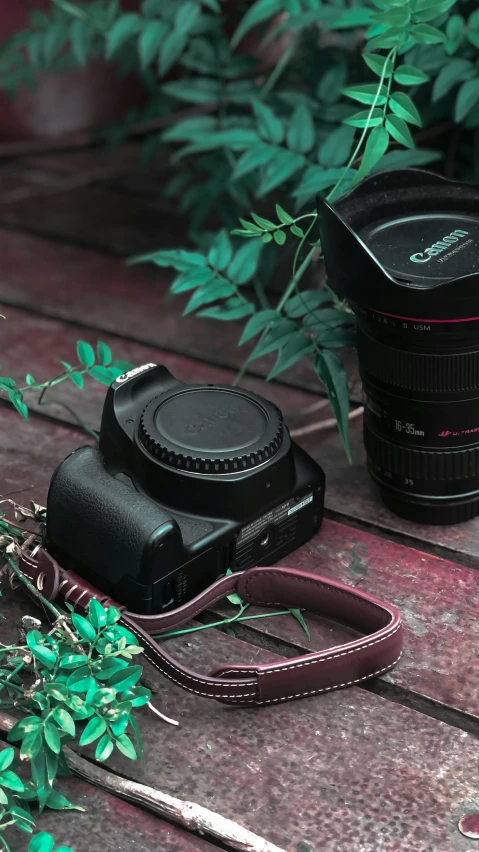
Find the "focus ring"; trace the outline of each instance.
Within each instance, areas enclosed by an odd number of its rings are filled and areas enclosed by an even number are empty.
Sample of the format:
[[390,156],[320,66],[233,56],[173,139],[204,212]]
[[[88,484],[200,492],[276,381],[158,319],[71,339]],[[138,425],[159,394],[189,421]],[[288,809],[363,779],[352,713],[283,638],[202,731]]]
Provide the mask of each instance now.
[[472,447],[459,450],[422,450],[398,445],[383,438],[364,424],[364,441],[367,454],[373,462],[391,473],[415,480],[445,482],[472,479],[479,476],[479,446]]
[[359,362],[366,378],[370,376],[388,385],[409,390],[436,393],[455,393],[479,389],[479,351],[455,354],[439,355],[410,352],[387,345],[369,336],[359,324],[357,341]]

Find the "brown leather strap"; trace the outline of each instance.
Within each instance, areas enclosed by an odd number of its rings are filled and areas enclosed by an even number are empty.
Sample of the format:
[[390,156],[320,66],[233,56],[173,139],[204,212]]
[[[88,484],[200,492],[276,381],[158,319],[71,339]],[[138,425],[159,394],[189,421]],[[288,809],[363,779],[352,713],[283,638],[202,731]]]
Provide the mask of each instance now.
[[[228,704],[251,705],[266,705],[325,692],[359,683],[386,672],[399,661],[402,647],[402,629],[400,615],[396,608],[341,583],[302,571],[279,567],[257,567],[223,577],[195,598],[177,609],[159,615],[142,615],[129,612],[73,572],[63,570],[47,552],[42,549],[34,556],[23,556],[20,565],[21,569],[50,601],[60,595],[75,606],[86,609],[91,598],[97,598],[104,606],[115,605],[122,611],[121,621],[137,638],[151,664],[172,681],[190,692]],[[168,631],[179,626],[235,590],[246,603],[263,606],[290,607],[305,609],[351,627],[365,635],[344,645],[271,664],[218,666],[209,676],[198,675],[173,659],[149,634]]]

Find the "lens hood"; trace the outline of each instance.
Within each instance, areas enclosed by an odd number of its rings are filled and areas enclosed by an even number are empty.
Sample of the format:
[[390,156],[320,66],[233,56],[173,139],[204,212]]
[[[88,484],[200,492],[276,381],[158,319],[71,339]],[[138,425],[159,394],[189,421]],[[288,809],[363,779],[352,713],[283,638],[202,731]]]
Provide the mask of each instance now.
[[402,318],[449,321],[479,318],[479,186],[449,180],[433,173],[418,168],[380,172],[364,180],[333,206],[323,197],[318,197],[318,224],[330,286],[340,298],[347,298],[354,307],[375,311]]

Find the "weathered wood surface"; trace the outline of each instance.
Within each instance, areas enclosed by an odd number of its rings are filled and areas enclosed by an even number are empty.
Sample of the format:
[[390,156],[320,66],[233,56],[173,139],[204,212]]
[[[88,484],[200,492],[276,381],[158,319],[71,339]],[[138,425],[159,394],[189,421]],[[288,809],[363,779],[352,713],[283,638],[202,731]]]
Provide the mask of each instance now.
[[[417,697],[438,702],[475,718],[479,715],[479,659],[477,654],[479,597],[479,574],[474,570],[326,519],[318,536],[283,560],[284,564],[298,567],[341,580],[394,603],[402,612],[406,629],[405,654],[398,668],[384,679]],[[0,429],[4,438],[0,456],[3,492],[18,489],[17,501],[32,499],[44,503],[51,473],[69,452],[90,440],[71,430],[37,420],[24,423],[15,412],[0,408]],[[346,639],[352,634],[346,628],[331,634],[331,623],[308,615],[311,637],[309,644],[297,621],[290,617],[256,620],[241,627],[240,634],[259,644],[264,643],[291,656],[295,648],[318,649]],[[219,613],[235,613],[230,608]]]
[[[225,323],[192,316],[181,316],[186,299],[167,295],[172,272],[149,265],[128,267],[119,259],[71,246],[40,239],[30,235],[0,229],[0,303],[25,307],[58,318],[77,322],[90,328],[105,331],[236,370],[242,365],[253,345],[237,348],[243,326],[240,322]],[[303,361],[282,375],[282,381],[311,390],[316,393],[321,389],[310,363]],[[276,360],[271,356],[254,362],[252,374],[265,376]],[[355,364],[355,356],[351,353],[348,357],[355,391],[354,399],[361,400]]]
[[[470,848],[456,827],[462,815],[477,807],[479,778],[479,742],[466,733],[356,687],[271,708],[232,708],[182,691],[147,664],[144,669],[155,690],[153,704],[181,724],[176,728],[163,724],[147,710],[139,714],[146,758],[143,766],[116,756],[108,762],[116,772],[213,809],[290,852],[430,852],[469,852]],[[273,661],[276,655],[212,630],[167,640],[167,648],[188,666],[207,673],[218,663]],[[3,608],[10,623],[23,612],[40,613],[22,592],[9,596]],[[86,803],[94,837],[101,836],[101,797],[93,792]],[[131,836],[123,821],[119,819],[113,837],[122,850],[124,833]],[[67,794],[82,805],[82,786],[70,781]],[[142,838],[146,852],[164,848],[146,833]],[[76,852],[89,852],[80,830],[75,845]],[[53,821],[53,831],[69,831],[63,817]],[[110,804],[122,814],[122,805]],[[139,825],[132,816],[133,830]]]
[[[57,846],[67,846],[78,852],[154,852],[218,852],[218,847],[175,826],[74,778],[62,779],[59,788],[71,801],[85,809],[85,812],[73,811],[46,811],[36,819],[38,830],[50,832],[55,838]],[[6,835],[11,852],[25,852],[28,842],[27,835],[10,829]]]

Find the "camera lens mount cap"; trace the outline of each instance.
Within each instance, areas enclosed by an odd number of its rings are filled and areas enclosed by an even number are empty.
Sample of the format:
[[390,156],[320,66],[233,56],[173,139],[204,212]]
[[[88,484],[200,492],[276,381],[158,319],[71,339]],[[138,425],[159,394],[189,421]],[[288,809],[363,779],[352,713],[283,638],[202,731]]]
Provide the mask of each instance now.
[[446,281],[479,271],[479,218],[459,213],[425,213],[415,215],[398,217],[373,223],[359,231],[359,236],[377,259],[393,278],[409,281],[416,287],[431,287]]
[[150,401],[142,413],[139,426],[139,439],[144,448],[160,462],[170,467],[195,473],[211,475],[222,474],[233,474],[253,468],[273,458],[282,445],[284,432],[281,412],[274,404],[251,392],[229,386],[211,385],[190,385],[172,389]]

